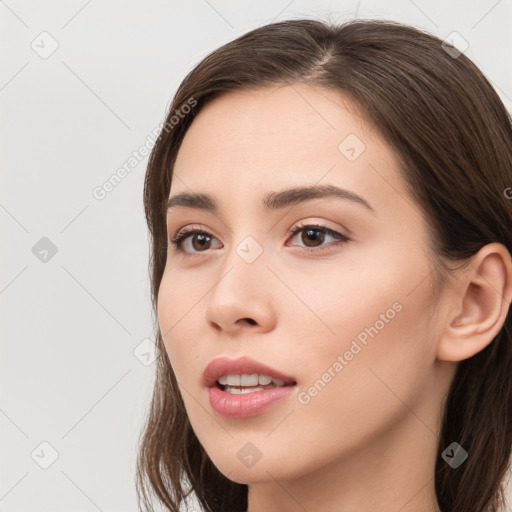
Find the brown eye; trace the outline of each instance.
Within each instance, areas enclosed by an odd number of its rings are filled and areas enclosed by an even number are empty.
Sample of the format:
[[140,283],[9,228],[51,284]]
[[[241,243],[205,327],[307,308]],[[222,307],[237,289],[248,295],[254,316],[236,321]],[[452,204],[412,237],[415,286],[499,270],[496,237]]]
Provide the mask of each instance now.
[[308,229],[302,231],[301,241],[308,247],[315,247],[322,244],[325,238],[325,234],[322,233],[322,230],[318,229]]
[[193,254],[197,252],[204,252],[211,247],[212,240],[216,240],[214,236],[207,232],[196,228],[184,229],[175,236],[171,242],[175,249],[181,252]]
[[[319,252],[323,250],[329,249],[333,246],[340,245],[351,240],[344,235],[323,225],[305,225],[293,228],[290,232],[293,238],[300,233],[300,241],[303,245],[299,245],[305,252]],[[212,234],[202,229],[196,228],[185,228],[178,233],[170,242],[175,250],[184,254],[194,256],[212,249],[212,244],[216,239]],[[335,243],[327,244],[324,243],[329,237],[333,239]]]
[[[293,228],[290,232],[292,235],[292,239],[300,233],[300,242],[305,245],[301,246],[305,251],[312,252],[317,252],[328,249],[334,245],[339,245],[349,241],[350,239],[344,235],[323,225],[304,225]],[[335,240],[335,244],[324,245],[327,236]]]
[[205,248],[208,249],[212,239],[209,235],[202,233],[198,233],[190,235],[192,247],[196,250],[200,251]]

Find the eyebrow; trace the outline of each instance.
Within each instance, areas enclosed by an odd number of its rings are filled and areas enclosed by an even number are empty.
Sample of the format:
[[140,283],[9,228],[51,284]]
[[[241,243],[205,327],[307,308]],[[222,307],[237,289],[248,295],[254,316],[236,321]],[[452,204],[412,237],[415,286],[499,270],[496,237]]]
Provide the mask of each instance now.
[[[262,203],[267,211],[274,211],[292,205],[319,198],[337,198],[345,200],[361,205],[369,211],[375,214],[375,210],[365,199],[353,192],[333,185],[314,185],[310,186],[293,188],[277,192],[270,192],[263,199]],[[207,194],[183,192],[170,197],[165,204],[167,212],[176,207],[181,207],[201,209],[215,213],[218,213],[218,206],[213,198]]]

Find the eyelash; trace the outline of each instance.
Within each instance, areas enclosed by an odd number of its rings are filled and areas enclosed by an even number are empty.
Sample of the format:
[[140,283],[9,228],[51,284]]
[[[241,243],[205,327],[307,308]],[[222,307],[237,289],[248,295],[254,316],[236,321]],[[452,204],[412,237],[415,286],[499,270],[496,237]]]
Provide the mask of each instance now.
[[[287,234],[292,238],[302,231],[310,229],[322,231],[331,236],[337,241],[333,244],[316,248],[299,247],[301,250],[308,253],[317,253],[330,248],[334,245],[341,245],[350,241],[348,237],[336,231],[331,229],[324,225],[318,224],[303,224],[295,227],[289,230]],[[191,253],[182,249],[181,246],[182,242],[193,234],[204,234],[212,238],[216,238],[210,233],[204,229],[194,228],[185,228],[177,233],[170,242],[175,250],[187,256],[198,256],[207,251],[202,251]]]

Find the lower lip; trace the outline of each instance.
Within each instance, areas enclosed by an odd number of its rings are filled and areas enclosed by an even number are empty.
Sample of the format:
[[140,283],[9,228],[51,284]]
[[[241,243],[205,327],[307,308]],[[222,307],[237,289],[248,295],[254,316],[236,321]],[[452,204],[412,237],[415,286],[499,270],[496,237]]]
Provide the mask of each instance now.
[[209,388],[209,402],[213,409],[219,414],[227,418],[246,418],[255,416],[263,412],[273,405],[289,396],[295,388],[295,385],[290,385],[244,394],[233,394],[226,392],[215,386]]

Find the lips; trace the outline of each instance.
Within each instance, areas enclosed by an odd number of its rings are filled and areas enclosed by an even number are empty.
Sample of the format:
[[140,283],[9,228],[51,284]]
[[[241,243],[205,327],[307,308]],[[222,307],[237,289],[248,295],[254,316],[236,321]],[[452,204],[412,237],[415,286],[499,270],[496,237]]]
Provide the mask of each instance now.
[[[206,368],[203,375],[203,383],[207,387],[210,406],[218,414],[227,419],[247,419],[261,414],[292,396],[295,391],[297,382],[293,377],[248,357],[244,356],[236,359],[229,359],[224,357],[213,360]],[[263,376],[263,381],[268,381],[269,376],[273,381],[279,381],[262,386],[241,386],[241,379],[248,380],[253,384],[255,376],[259,379]],[[221,385],[217,380],[224,376],[226,381],[228,385]],[[239,380],[236,376],[242,376]],[[230,386],[234,383],[234,387]]]
[[250,358],[245,355],[236,359],[231,359],[223,357],[215,359],[209,363],[204,372],[203,377],[203,382],[205,386],[210,388],[217,385],[217,381],[221,376],[228,375],[257,374],[261,374],[284,381],[286,385],[292,385],[296,384],[295,378]]

